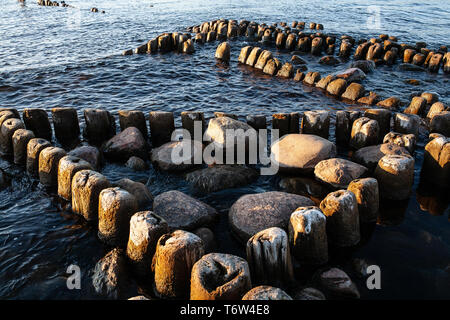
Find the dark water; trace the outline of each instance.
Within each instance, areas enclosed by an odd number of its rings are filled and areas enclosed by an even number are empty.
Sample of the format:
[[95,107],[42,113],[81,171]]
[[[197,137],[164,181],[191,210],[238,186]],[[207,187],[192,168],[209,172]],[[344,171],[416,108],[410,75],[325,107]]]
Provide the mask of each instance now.
[[[397,36],[401,42],[426,41],[431,49],[450,44],[450,1],[430,1],[425,4],[411,1],[280,1],[275,4],[271,1],[105,1],[66,1],[76,8],[40,7],[33,1],[27,1],[25,7],[14,0],[3,0],[0,6],[0,106],[17,108],[36,107],[49,109],[56,106],[77,107],[81,120],[82,108],[97,107],[105,108],[116,114],[118,109],[159,110],[174,111],[179,126],[179,113],[189,110],[202,110],[208,118],[215,111],[233,112],[242,117],[248,114],[266,114],[269,120],[272,113],[322,109],[336,110],[352,107],[325,96],[320,92],[293,82],[265,77],[237,65],[236,61],[241,47],[248,44],[242,39],[232,42],[232,62],[229,67],[218,66],[213,57],[217,42],[198,46],[194,55],[171,54],[121,56],[121,50],[135,47],[162,32],[184,31],[186,27],[219,18],[245,19],[268,23],[295,20],[314,21],[324,24],[325,32],[354,35],[356,39],[369,37],[384,33]],[[90,273],[95,263],[109,250],[97,240],[96,232],[64,208],[51,191],[42,189],[38,182],[25,176],[22,169],[0,159],[0,167],[14,176],[10,187],[0,192],[0,297],[4,299],[62,299],[95,298],[90,283]],[[363,298],[450,298],[450,231],[448,195],[436,196],[438,190],[418,184],[427,132],[422,128],[417,150],[414,192],[406,204],[386,205],[382,212],[383,223],[378,224],[365,242],[344,258],[340,256],[332,261],[346,270],[357,282]],[[262,177],[255,183],[243,188],[223,191],[207,195],[196,192],[179,176],[151,170],[138,174],[121,166],[108,164],[101,171],[113,182],[125,177],[146,182],[154,195],[175,188],[205,201],[221,212],[221,219],[215,230],[220,251],[242,255],[242,249],[228,233],[226,214],[233,202],[243,194],[278,189],[277,178]],[[450,101],[448,75],[398,71],[398,65],[391,67],[381,66],[364,81],[365,87],[385,97],[397,95],[406,105],[414,91],[435,91],[447,105]],[[353,264],[355,257],[380,266],[382,271],[382,290],[369,291],[357,276]],[[82,271],[82,291],[66,289],[66,268],[71,264],[78,264]],[[333,67],[318,65],[316,56],[304,55],[309,70],[319,71],[323,75],[346,68],[347,62]],[[369,5],[377,5],[380,9],[380,29],[367,26]],[[420,86],[404,84],[405,79],[419,79]],[[106,10],[106,14],[88,12],[93,6]],[[276,52],[285,62],[291,57],[286,53]],[[440,206],[439,210],[429,210],[434,207]]]

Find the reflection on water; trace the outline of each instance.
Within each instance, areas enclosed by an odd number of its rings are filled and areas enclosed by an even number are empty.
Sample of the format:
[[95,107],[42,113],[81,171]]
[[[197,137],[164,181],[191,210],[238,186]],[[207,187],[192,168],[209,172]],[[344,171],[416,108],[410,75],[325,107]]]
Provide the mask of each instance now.
[[[117,116],[118,109],[161,110],[174,111],[179,126],[181,111],[203,110],[207,119],[216,111],[235,113],[243,120],[247,114],[265,114],[269,120],[272,113],[317,109],[338,110],[346,108],[358,108],[327,97],[317,90],[294,82],[270,78],[236,63],[240,48],[250,43],[241,40],[232,41],[231,64],[227,67],[215,63],[214,54],[217,42],[198,46],[194,55],[168,54],[121,56],[122,50],[134,47],[164,31],[184,31],[185,27],[221,17],[268,22],[303,20],[323,23],[327,32],[352,35],[357,39],[385,33],[395,35],[406,42],[426,41],[431,49],[447,43],[450,27],[450,2],[435,1],[419,4],[403,0],[375,1],[381,8],[381,31],[367,28],[367,3],[358,1],[286,1],[275,5],[269,1],[189,1],[189,6],[180,1],[100,0],[70,1],[76,8],[40,7],[30,0],[23,7],[14,0],[4,0],[0,10],[0,106],[21,109],[28,107],[50,108],[57,106],[69,106],[77,109],[81,118],[83,108],[96,107],[106,108]],[[109,250],[97,240],[96,231],[82,220],[68,211],[68,205],[54,197],[54,191],[42,189],[38,183],[23,174],[22,170],[1,159],[0,167],[12,175],[11,185],[0,193],[0,298],[50,299],[97,298],[92,291],[89,278],[93,265]],[[331,262],[344,268],[356,281],[364,298],[450,298],[449,282],[450,240],[448,194],[418,183],[427,133],[422,129],[416,154],[414,191],[409,200],[401,203],[383,202],[378,225],[363,226],[363,239],[357,247],[346,250],[333,250]],[[293,192],[311,192],[319,202],[324,192],[315,182],[305,178],[280,181],[281,177],[261,177],[254,183],[245,187],[208,194],[199,192],[186,183],[183,176],[153,170],[137,173],[120,165],[108,164],[102,171],[112,183],[124,177],[147,183],[154,196],[173,188],[188,193],[216,208],[221,217],[214,230],[219,251],[245,256],[244,248],[228,233],[227,213],[230,206],[243,194],[286,188]],[[446,104],[450,102],[448,78],[441,74],[420,73],[399,71],[397,67],[380,66],[364,80],[365,87],[385,97],[396,94],[406,105],[412,92],[419,90],[435,91]],[[382,272],[382,291],[365,290],[364,279],[358,277],[365,264],[378,264]],[[66,288],[66,268],[71,264],[78,264],[82,271],[82,289],[70,291]],[[347,62],[330,67],[318,63],[319,57],[304,54],[308,70],[319,71],[323,75],[344,69]],[[300,281],[306,281],[313,270],[300,270],[297,275]],[[290,54],[270,49],[282,61],[290,60]],[[91,14],[88,9],[94,6],[106,10],[106,14]],[[403,80],[412,78],[421,81],[419,86],[406,85]],[[348,151],[342,150],[339,155],[348,158]],[[330,137],[334,139],[333,128]]]

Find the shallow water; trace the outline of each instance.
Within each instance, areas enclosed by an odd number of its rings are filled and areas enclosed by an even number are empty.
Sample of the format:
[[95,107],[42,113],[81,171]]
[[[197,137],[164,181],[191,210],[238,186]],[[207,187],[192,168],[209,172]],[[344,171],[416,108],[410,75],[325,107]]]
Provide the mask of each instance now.
[[[353,35],[356,39],[370,37],[385,33],[397,36],[400,42],[413,43],[424,40],[431,49],[448,44],[450,33],[450,1],[430,1],[426,4],[408,1],[301,1],[285,1],[274,4],[270,1],[105,1],[66,1],[76,8],[40,7],[32,0],[23,5],[13,0],[3,0],[0,9],[0,106],[21,109],[28,107],[49,109],[56,106],[68,106],[78,108],[80,121],[83,108],[98,107],[107,109],[117,116],[117,110],[126,109],[174,111],[178,126],[180,112],[190,110],[203,110],[207,119],[216,111],[235,113],[243,119],[248,114],[265,114],[269,120],[272,113],[322,109],[336,110],[353,107],[325,96],[319,91],[296,83],[263,76],[236,63],[240,48],[248,44],[243,38],[231,42],[232,54],[230,67],[218,66],[213,57],[217,42],[198,46],[194,55],[168,54],[121,56],[123,49],[133,48],[163,32],[184,31],[186,27],[219,18],[245,19],[268,23],[297,20],[324,23],[324,32]],[[97,240],[96,231],[68,211],[51,191],[43,189],[37,182],[23,174],[23,170],[1,159],[0,167],[13,175],[12,186],[0,192],[0,299],[53,299],[96,298],[90,284],[90,273],[95,263],[109,250]],[[422,127],[416,155],[414,193],[403,206],[388,204],[382,211],[383,223],[378,224],[365,242],[352,252],[334,257],[332,264],[342,266],[357,282],[363,298],[450,298],[450,239],[448,193],[441,197],[439,210],[425,209],[436,202],[435,191],[425,185],[416,196],[427,131]],[[221,212],[221,218],[215,229],[220,251],[243,255],[243,248],[229,235],[226,214],[233,202],[243,194],[279,189],[278,178],[260,177],[258,181],[246,187],[205,195],[193,190],[181,176],[151,170],[138,174],[119,165],[109,164],[101,171],[113,182],[125,177],[146,182],[155,196],[165,191],[175,189],[185,192],[205,201]],[[363,83],[366,88],[386,97],[396,94],[406,105],[414,91],[435,91],[448,106],[450,101],[448,76],[423,72],[400,72],[397,64],[392,67],[380,66]],[[352,262],[355,257],[380,266],[382,271],[382,290],[366,290],[363,281],[357,277]],[[78,264],[82,271],[82,290],[67,290],[65,269],[71,264]],[[318,71],[323,75],[344,69],[347,62],[331,68],[317,63],[319,58],[305,54],[308,70]],[[378,5],[380,9],[380,29],[367,28],[368,5]],[[418,79],[421,84],[414,87],[403,82],[407,79]],[[270,49],[285,62],[291,55]],[[106,14],[88,12],[92,6],[105,10]]]

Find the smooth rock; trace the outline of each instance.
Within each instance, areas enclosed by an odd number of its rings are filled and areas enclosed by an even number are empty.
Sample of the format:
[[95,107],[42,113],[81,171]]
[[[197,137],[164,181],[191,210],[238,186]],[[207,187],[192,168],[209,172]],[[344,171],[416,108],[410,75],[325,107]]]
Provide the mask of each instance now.
[[125,161],[133,156],[139,157],[144,159],[147,158],[146,146],[146,142],[140,130],[135,127],[128,127],[123,131],[113,137],[105,143],[102,147],[103,153],[105,157],[111,160],[120,161]]
[[368,172],[367,168],[363,166],[348,160],[336,158],[332,158],[319,162],[315,167],[314,172],[316,179],[326,184],[330,185],[334,188],[345,188],[349,185],[352,180],[358,179],[365,176]]

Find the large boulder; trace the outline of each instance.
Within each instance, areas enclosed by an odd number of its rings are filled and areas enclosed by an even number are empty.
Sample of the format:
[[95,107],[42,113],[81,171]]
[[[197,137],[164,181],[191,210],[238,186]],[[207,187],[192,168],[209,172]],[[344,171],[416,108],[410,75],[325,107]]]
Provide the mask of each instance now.
[[376,168],[378,162],[383,156],[388,155],[409,155],[409,152],[404,148],[393,143],[386,143],[382,144],[376,145],[362,148],[353,153],[352,159],[353,161],[362,165],[372,171]]
[[188,230],[193,230],[202,226],[211,225],[217,216],[217,211],[210,206],[179,191],[173,190],[162,193],[155,198],[153,204],[153,211],[159,216],[166,220],[169,227],[173,230],[179,229]]
[[273,144],[271,149],[273,161],[278,164],[281,171],[298,173],[311,173],[316,165],[320,161],[334,157],[336,154],[336,146],[331,142],[325,139],[315,135],[305,134],[289,134],[284,136]]
[[191,168],[198,164],[202,164],[202,156],[203,146],[200,141],[188,140],[169,142],[157,148],[154,148],[151,153],[151,159],[154,165],[156,165],[159,169],[167,171],[183,171]]
[[245,185],[257,179],[259,175],[257,171],[246,166],[238,165],[214,165],[216,166],[209,167],[191,172],[186,175],[186,180],[191,183],[197,188],[205,192],[214,192],[230,188],[233,188]]
[[286,230],[288,225],[289,219],[292,213],[296,208],[304,206],[313,206],[314,202],[308,198],[300,195],[291,194],[283,192],[274,191],[261,193],[245,195],[239,198],[232,206],[229,211],[229,221],[232,231],[237,238],[245,244],[254,234],[271,227],[279,227]]
[[245,142],[246,147],[248,147],[249,143],[256,143],[257,135],[255,130],[251,126],[244,122],[236,120],[226,116],[211,119],[209,122],[208,127],[204,135],[207,140],[214,142],[217,147],[225,150],[225,152],[235,150],[235,148],[241,141]]
[[316,178],[320,181],[330,185],[335,188],[346,188],[352,180],[358,179],[365,176],[369,170],[367,168],[361,165],[348,160],[336,158],[331,159],[323,160],[316,165],[314,172]]
[[144,159],[148,158],[146,150],[146,142],[140,130],[135,127],[129,127],[109,140],[103,145],[103,153],[105,157],[111,159],[111,160],[124,161],[128,160],[131,156],[136,156]]

